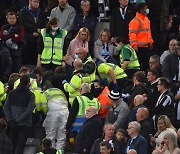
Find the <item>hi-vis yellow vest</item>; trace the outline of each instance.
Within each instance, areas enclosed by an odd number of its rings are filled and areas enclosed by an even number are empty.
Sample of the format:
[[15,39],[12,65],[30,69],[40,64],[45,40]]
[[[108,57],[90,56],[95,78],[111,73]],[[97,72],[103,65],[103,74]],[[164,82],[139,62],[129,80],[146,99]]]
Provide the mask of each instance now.
[[110,80],[108,73],[110,68],[112,68],[112,69],[114,72],[116,76],[116,79],[119,79],[127,77],[127,75],[122,68],[119,67],[119,66],[112,63],[102,63],[97,67],[98,73],[99,74],[101,78],[106,78]]
[[4,90],[4,85],[0,80],[0,107],[2,107],[3,106],[2,101],[4,101],[6,99],[6,95],[7,95]]
[[62,29],[59,29],[59,33],[53,40],[51,37],[47,32],[46,34],[46,29],[42,29],[41,32],[41,36],[42,34],[44,44],[44,48],[41,55],[41,63],[44,64],[48,64],[52,62],[52,63],[56,65],[60,65],[62,64],[63,54],[63,47],[66,34],[67,36],[67,31]]
[[120,61],[121,65],[122,65],[124,61],[122,57],[122,53],[124,49],[127,49],[131,51],[131,54],[130,61],[126,69],[140,69],[140,65],[138,60],[137,55],[134,49],[128,44],[123,47],[119,56],[120,57]]

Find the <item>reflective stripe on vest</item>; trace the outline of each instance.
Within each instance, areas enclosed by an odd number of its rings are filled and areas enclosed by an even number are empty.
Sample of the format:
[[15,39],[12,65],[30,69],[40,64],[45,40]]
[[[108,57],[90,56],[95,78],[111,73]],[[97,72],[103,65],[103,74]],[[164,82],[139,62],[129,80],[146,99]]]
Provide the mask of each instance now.
[[[96,68],[96,66],[96,65],[92,58],[89,56],[85,62],[83,63],[84,65],[89,62],[93,62]],[[91,81],[95,80],[95,77],[96,69],[95,69],[93,73],[89,74],[91,79]]]
[[59,30],[59,34],[54,38],[54,40],[52,39],[48,33],[46,33],[46,29],[42,29],[41,32],[42,38],[43,36],[44,47],[43,51],[41,55],[41,63],[44,64],[49,64],[50,62],[54,63],[52,64],[61,65],[63,56],[63,47],[65,36],[67,35],[67,31],[62,29]]
[[[135,31],[135,33],[144,32],[142,33],[147,32],[151,30],[148,28],[144,28],[140,19],[136,17],[133,19],[138,20],[140,28],[137,30],[129,30],[129,32],[131,32]],[[144,46],[149,45],[150,42],[141,42],[143,41],[139,42],[138,40],[137,45],[138,46]],[[132,41],[129,42],[134,43]]]
[[[125,45],[122,49],[121,53],[122,52],[123,52],[124,47],[125,48],[131,51],[131,55],[128,66],[127,65],[127,69],[140,69],[140,66],[136,53],[133,48],[129,45]],[[121,54],[120,52],[120,57],[121,65],[122,65],[124,61],[121,59],[123,59]]]
[[56,99],[61,98],[65,100],[66,100],[66,98],[64,94],[60,89],[56,88],[49,88],[51,89],[47,89],[44,93],[46,96],[48,100],[49,102],[49,100],[53,100]]
[[75,98],[77,98],[79,105],[79,109],[77,115],[73,124],[72,125],[72,129],[70,130],[74,130],[78,132],[79,132],[80,129],[83,124],[86,120],[85,114],[86,110],[89,106],[95,106],[99,111],[100,105],[97,99],[98,98],[94,98],[93,100],[90,100],[88,97],[84,96],[78,96]]

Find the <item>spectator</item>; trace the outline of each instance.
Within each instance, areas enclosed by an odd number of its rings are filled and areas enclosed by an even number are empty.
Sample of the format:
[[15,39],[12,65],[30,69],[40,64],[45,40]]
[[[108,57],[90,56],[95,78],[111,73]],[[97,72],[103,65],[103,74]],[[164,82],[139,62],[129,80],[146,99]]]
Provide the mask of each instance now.
[[135,18],[129,23],[129,37],[131,46],[136,50],[138,58],[140,64],[141,70],[145,70],[149,67],[148,66],[147,62],[149,58],[150,50],[152,47],[153,40],[151,37],[150,21],[149,20],[147,16],[149,12],[149,10],[146,3],[138,3],[137,6],[137,10]]
[[151,121],[150,123],[149,113],[148,109],[143,107],[141,109],[140,107],[137,111],[136,116],[137,121],[140,123],[141,127],[140,134],[146,139],[148,146],[148,148],[147,153],[150,154],[152,153],[152,146],[150,144],[150,135],[148,134],[152,134],[153,130],[153,127]]
[[73,65],[72,65],[74,61],[77,57],[77,54],[76,56],[75,52],[77,49],[82,47],[86,49],[87,52],[89,48],[89,43],[88,43],[90,38],[90,34],[88,29],[84,27],[82,27],[79,31],[75,38],[71,41],[69,47],[68,46],[66,57],[65,56],[66,70],[67,74],[66,75],[68,79],[66,80],[70,80],[72,76],[73,69]]
[[160,64],[162,65],[164,60],[167,56],[168,55],[172,53],[175,53],[177,44],[177,40],[175,39],[171,39],[169,43],[169,49],[163,52],[163,53],[160,58]]
[[99,114],[101,118],[103,124],[104,126],[105,118],[107,117],[110,105],[110,101],[109,100],[108,95],[110,92],[107,86],[106,85],[105,80],[101,80],[100,78],[100,80],[96,79],[97,80],[94,80],[92,85],[91,86],[91,92],[94,97],[98,98],[98,102],[99,101],[101,105],[100,106]]
[[24,40],[24,28],[21,26],[17,24],[17,16],[15,12],[9,12],[6,17],[7,19],[8,24],[3,26],[0,33],[0,38],[5,42],[6,46],[8,49],[9,50],[12,61],[12,72],[16,73],[20,71],[19,70],[21,66],[21,57],[22,51]]
[[[74,38],[75,34],[76,36],[78,32],[82,27],[86,27],[89,31],[91,35],[89,44],[90,42],[89,51],[91,54],[92,57],[93,55],[94,38],[94,33],[96,25],[96,17],[92,14],[90,10],[91,8],[91,4],[89,0],[82,0],[80,6],[81,4],[81,8],[82,12],[76,15],[75,19],[74,20],[72,31],[73,34],[72,38]],[[94,11],[94,8],[93,9]]]
[[109,63],[116,63],[114,57],[115,54],[116,56],[116,51],[114,46],[110,40],[111,35],[109,29],[103,29],[100,33],[99,39],[95,42],[94,47],[94,57],[97,65],[98,64],[99,64],[103,62],[106,63],[106,62]]
[[133,105],[134,97],[137,95],[143,95],[143,98],[145,95],[146,99],[144,101],[145,104],[146,102],[149,97],[149,93],[148,88],[146,83],[146,79],[145,72],[143,71],[138,71],[134,74],[133,79],[133,81],[134,87],[132,88],[130,94],[131,92],[131,95],[129,99],[128,103],[131,109],[132,107],[133,109],[134,103]]
[[46,27],[46,28],[41,30],[41,34],[38,40],[38,53],[37,66],[40,67],[42,63],[42,67],[46,69],[47,70],[55,70],[56,67],[62,65],[63,58],[64,52],[63,54],[63,49],[65,38],[67,34],[67,31],[62,29],[59,29],[59,23],[58,19],[54,18],[52,18],[48,23]]
[[160,62],[160,57],[157,55],[152,55],[151,57],[150,55],[149,62],[149,67],[150,69],[154,69],[158,72],[159,76],[162,76],[162,70]]
[[68,103],[64,94],[60,89],[56,88],[53,87],[50,81],[46,80],[43,86],[44,90],[44,93],[46,97],[48,110],[47,115],[43,123],[43,127],[45,127],[46,134],[46,138],[50,138],[52,141],[52,146],[53,148],[58,150],[63,149],[63,148],[65,141],[65,137],[64,128],[66,124],[69,112],[68,109]]
[[116,37],[116,46],[117,44],[116,51],[117,49],[120,53],[119,55],[120,65],[123,70],[125,70],[126,73],[129,79],[132,79],[133,76],[135,72],[136,72],[140,69],[140,65],[138,60],[137,55],[134,49],[130,46],[128,41],[126,39],[118,37],[117,39]]
[[12,62],[8,49],[3,46],[3,43],[1,39],[0,41],[0,60],[1,58],[0,63],[0,81],[4,82],[3,83],[7,82],[10,74],[11,74],[12,70]]
[[83,72],[83,65],[82,60],[78,59],[75,59],[74,63],[73,64],[75,70],[74,71],[73,77],[71,79],[69,83],[65,80],[62,81],[63,87],[64,85],[64,90],[69,93],[69,101],[70,105],[72,105],[74,100],[77,97],[75,96],[80,96],[81,88],[82,83],[88,83],[89,85],[91,84],[91,80],[88,74]]
[[127,76],[123,69],[118,66],[118,65],[111,63],[101,63],[101,64],[97,66],[97,71],[101,79],[105,78],[108,79],[109,83],[110,83],[109,86],[109,90],[112,90],[119,91],[120,95],[121,95],[123,89],[126,87],[127,83]]
[[120,98],[119,92],[113,91],[112,90],[108,96],[110,101],[110,103],[111,105],[109,109],[108,114],[106,118],[105,123],[112,123],[115,129],[115,131],[119,129],[120,128],[125,128],[126,126],[127,118],[129,114],[129,109],[128,105],[124,102],[122,98]]
[[50,15],[50,19],[55,18],[56,18],[60,21],[59,28],[62,29],[67,30],[69,32],[71,30],[75,16],[76,16],[76,12],[74,8],[68,4],[67,0],[57,0],[59,1],[59,5],[53,9],[52,10]]
[[19,13],[19,24],[23,26],[25,31],[25,35],[24,40],[25,38],[26,43],[25,47],[23,49],[22,60],[22,64],[27,65],[36,65],[37,63],[37,40],[39,36],[40,32],[40,29],[44,28],[47,22],[46,17],[44,13],[39,7],[40,0],[29,0],[29,6],[24,7]]
[[158,129],[154,136],[155,137],[151,137],[151,142],[156,144],[156,150],[160,145],[161,147],[161,142],[163,141],[164,135],[168,132],[170,132],[177,136],[176,131],[176,130],[172,125],[170,119],[165,115],[161,115],[158,119],[157,125],[157,129]]
[[13,152],[16,154],[23,154],[23,152],[29,132],[30,128],[32,125],[32,111],[34,110],[35,106],[35,97],[33,93],[29,90],[30,83],[30,79],[27,75],[23,75],[20,80],[20,84],[16,89],[11,91],[9,94],[4,106],[4,113],[7,121],[10,128],[10,137],[12,141],[13,145]]
[[98,114],[98,110],[97,108],[93,106],[89,106],[86,110],[86,116],[87,120],[86,121],[81,128],[76,138],[75,145],[75,152],[83,154],[88,153],[90,153],[90,151],[94,142],[97,138],[101,137],[103,133],[103,126],[100,118]]
[[155,122],[160,115],[164,115],[164,114],[168,116],[171,120],[174,120],[175,111],[173,99],[174,99],[173,95],[170,91],[169,89],[170,85],[170,84],[167,78],[161,77],[160,79],[159,77],[158,86],[158,91],[162,94],[159,97],[157,103],[156,101],[156,105],[153,109],[152,114],[154,115],[153,119],[154,119]]
[[100,154],[111,154],[111,144],[110,143],[106,141],[102,141],[100,144]]
[[159,92],[157,87],[158,83],[158,78],[159,76],[157,70],[153,69],[149,69],[147,73],[148,89],[150,90],[149,95],[150,95],[149,97],[149,101],[147,105],[147,107],[148,107],[150,111],[150,116],[152,111],[152,110],[155,106],[158,99],[160,95],[160,92]]
[[129,134],[130,138],[127,145],[126,150],[126,152],[127,154],[130,149],[134,149],[136,150],[138,154],[147,154],[147,142],[145,138],[139,134],[141,129],[141,127],[139,123],[140,122],[133,121],[129,123],[127,131],[128,131],[128,136]]
[[119,141],[121,141],[124,147],[127,145],[127,133],[124,129],[120,128],[116,131],[116,139]]
[[90,154],[100,154],[100,144],[102,141],[106,141],[110,143],[111,145],[112,153],[118,153],[116,154],[124,153],[124,150],[121,142],[118,141],[114,136],[114,126],[111,124],[106,124],[104,127],[104,136],[100,138],[99,138],[95,141],[91,150]]
[[12,143],[10,139],[5,133],[7,128],[7,124],[5,120],[6,119],[1,118],[0,121],[0,153],[5,154],[13,154],[13,148]]
[[128,35],[129,29],[128,31],[128,26],[129,22],[133,19],[135,15],[135,11],[133,6],[128,4],[128,0],[119,0],[119,6],[114,8],[111,15],[110,25],[110,29],[114,42],[114,37],[120,37],[124,38],[129,39]]
[[75,52],[78,58],[82,60],[84,65],[83,66],[84,73],[86,73],[90,75],[91,81],[95,80],[96,66],[89,53],[88,52],[85,48],[81,47],[82,48],[78,48]]
[[138,109],[141,108],[145,107],[143,103],[144,103],[144,99],[142,95],[136,95],[134,98],[134,103],[133,101],[134,105],[134,109],[133,107],[128,116],[128,122],[135,121],[136,121],[136,114]]
[[168,78],[169,79],[171,83],[180,81],[180,73],[179,68],[180,68],[179,66],[180,60],[179,56],[180,58],[180,43],[178,43],[176,47],[176,49],[175,53],[172,53],[170,54],[164,59],[162,68],[163,76]]
[[163,140],[161,143],[161,144],[158,149],[154,150],[152,154],[167,153],[177,154],[180,153],[180,149],[178,148],[177,141],[177,136],[173,134],[175,133],[170,132],[168,132],[164,135]]

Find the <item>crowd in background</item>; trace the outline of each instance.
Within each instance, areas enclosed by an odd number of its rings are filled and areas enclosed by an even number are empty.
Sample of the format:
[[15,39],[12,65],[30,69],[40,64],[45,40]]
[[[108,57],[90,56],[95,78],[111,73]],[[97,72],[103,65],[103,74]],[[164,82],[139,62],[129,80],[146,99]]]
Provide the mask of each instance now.
[[[51,154],[59,153],[100,154],[137,154],[150,154],[180,154],[180,42],[180,2],[175,0],[53,0],[0,0],[0,119],[0,153],[7,154],[22,154],[29,138],[33,138],[41,141],[42,149],[37,148],[34,153]],[[95,30],[100,25],[100,31]]]

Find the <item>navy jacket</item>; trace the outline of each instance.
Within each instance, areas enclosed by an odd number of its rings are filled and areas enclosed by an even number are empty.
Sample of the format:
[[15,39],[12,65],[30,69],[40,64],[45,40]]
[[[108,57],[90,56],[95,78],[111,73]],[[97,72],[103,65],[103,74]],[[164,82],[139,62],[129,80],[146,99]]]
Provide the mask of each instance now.
[[[126,148],[127,149],[129,145],[129,149],[135,149],[137,152],[137,154],[147,154],[147,142],[145,138],[143,136],[139,135],[133,140],[133,141],[130,145],[131,139],[129,140]],[[126,151],[127,153],[127,150]]]

